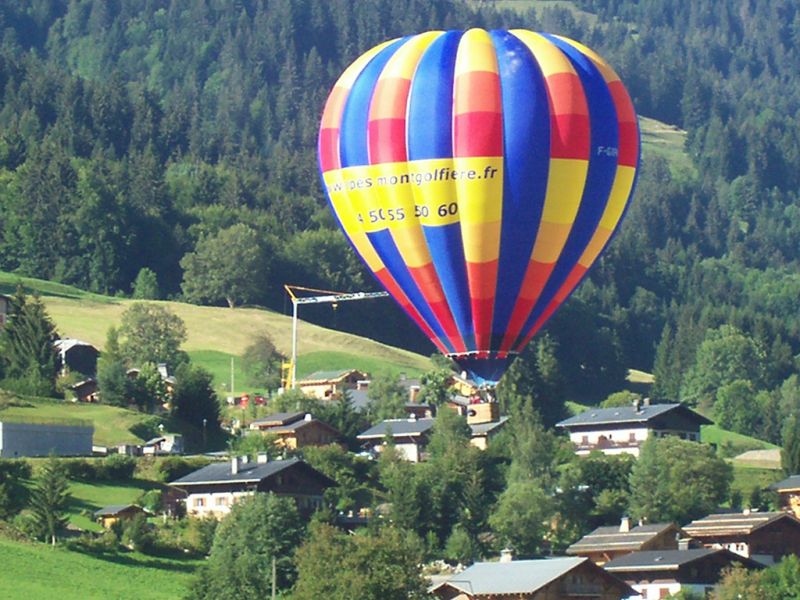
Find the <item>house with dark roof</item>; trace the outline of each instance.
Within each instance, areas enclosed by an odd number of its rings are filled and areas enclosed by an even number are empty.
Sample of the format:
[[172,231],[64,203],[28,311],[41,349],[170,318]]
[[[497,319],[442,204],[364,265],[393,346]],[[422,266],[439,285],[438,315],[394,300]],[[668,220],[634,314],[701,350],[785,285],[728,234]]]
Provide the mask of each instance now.
[[229,461],[210,464],[170,483],[170,485],[184,493],[187,514],[200,517],[210,516],[221,518],[227,515],[235,502],[242,498],[258,492],[270,492],[280,496],[287,496],[294,499],[301,514],[307,517],[323,505],[323,493],[328,487],[336,486],[335,482],[300,459],[294,458],[287,460],[269,460],[266,455],[259,455],[258,461],[251,461],[244,457],[234,457]]
[[384,449],[387,436],[393,439],[395,447],[403,457],[412,462],[420,462],[424,451],[427,446],[432,429],[435,422],[435,418],[426,418],[418,419],[413,417],[408,419],[391,419],[380,422],[357,436],[366,450],[375,453],[379,453]]
[[547,559],[475,563],[467,569],[432,587],[429,591],[437,598],[444,600],[492,600],[503,598],[518,600],[540,600],[570,598],[590,598],[600,600],[618,600],[634,595],[634,590],[618,578],[606,572],[586,558],[578,557],[562,557]]
[[124,505],[110,505],[102,508],[94,512],[94,517],[96,521],[100,522],[105,529],[109,528],[119,521],[129,520],[133,519],[136,515],[145,514],[146,511],[138,505],[130,504]]
[[96,374],[98,357],[100,353],[96,347],[89,343],[77,339],[67,338],[55,340],[54,345],[57,352],[57,368],[63,372],[69,371],[76,372],[91,377]]
[[800,475],[794,475],[770,485],[768,489],[778,493],[780,500],[781,509],[791,513],[796,517],[800,518]]
[[623,517],[619,526],[600,526],[567,548],[566,554],[586,557],[600,566],[618,557],[638,551],[649,550],[678,550],[678,539],[686,536],[678,526],[672,523],[640,524],[632,527],[630,517]]
[[722,571],[737,564],[749,569],[758,569],[764,567],[756,562],[723,549],[700,548],[684,550],[659,550],[634,552],[617,558],[604,565],[604,569],[609,573],[623,580],[635,590],[643,600],[652,600],[664,598],[682,592],[694,593],[702,597],[708,597],[722,577]]
[[765,565],[770,565],[780,561],[782,557],[792,554],[800,557],[800,519],[787,512],[760,512],[747,510],[739,513],[731,513],[713,514],[691,522],[683,527],[684,531],[707,548],[725,548],[741,556],[753,559]]
[[255,420],[248,426],[252,434],[257,434],[275,436],[276,445],[287,448],[294,449],[310,446],[326,445],[334,442],[341,436],[338,431],[326,423],[314,418],[310,413],[295,412],[293,413],[275,413],[266,417]]
[[509,416],[503,416],[493,421],[473,423],[468,420],[468,424],[471,430],[471,438],[470,443],[474,446],[482,450],[487,449],[491,439],[497,435],[501,431],[508,421]]
[[368,374],[355,369],[345,369],[347,370],[329,371],[317,371],[296,382],[296,386],[307,395],[323,400],[329,399],[336,395],[348,390],[355,389],[359,381],[367,380]]
[[638,457],[641,445],[650,437],[661,437],[673,435],[687,440],[700,441],[700,426],[711,424],[710,420],[682,404],[650,404],[646,401],[629,406],[606,408],[593,408],[556,424],[557,427],[568,432],[571,441],[575,444],[577,455],[588,455],[591,451],[598,450],[607,455],[627,453]]

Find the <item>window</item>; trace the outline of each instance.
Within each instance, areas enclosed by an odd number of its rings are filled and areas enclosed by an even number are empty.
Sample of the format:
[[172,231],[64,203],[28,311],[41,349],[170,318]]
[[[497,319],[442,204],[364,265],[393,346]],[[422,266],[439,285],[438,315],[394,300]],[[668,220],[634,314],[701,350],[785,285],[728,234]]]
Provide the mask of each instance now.
[[204,498],[195,498],[194,501],[194,505],[197,509],[205,506]]
[[589,442],[589,440],[588,435],[583,435],[582,438],[581,443],[584,444],[588,444]]
[[227,496],[217,496],[215,500],[215,504],[218,506],[228,506],[229,502]]
[[631,442],[635,442],[636,440],[636,433],[634,432],[630,432],[629,435],[629,441]]

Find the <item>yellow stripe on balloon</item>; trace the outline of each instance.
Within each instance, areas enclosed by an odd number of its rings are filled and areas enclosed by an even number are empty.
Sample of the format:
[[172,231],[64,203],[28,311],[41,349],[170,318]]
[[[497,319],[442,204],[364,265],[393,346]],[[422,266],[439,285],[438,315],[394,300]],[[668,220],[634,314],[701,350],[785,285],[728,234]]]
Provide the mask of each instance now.
[[612,230],[602,227],[598,227],[594,233],[589,243],[577,263],[588,269],[599,255],[612,235]]
[[485,71],[495,73],[499,73],[495,49],[488,32],[481,29],[470,29],[464,33],[459,43],[455,67],[455,77],[475,71]]
[[592,60],[592,61],[601,73],[607,83],[619,80],[620,78],[611,66],[598,54],[586,46],[576,41],[566,37],[556,35],[555,37],[572,46]]
[[438,31],[429,31],[413,37],[400,47],[389,60],[381,73],[380,77],[411,79],[422,55],[432,42],[436,40],[444,32]]
[[566,55],[554,44],[549,40],[540,34],[524,30],[511,30],[510,32],[526,45],[533,55],[541,70],[544,78],[555,74],[566,73],[576,74],[575,70]]
[[559,256],[568,237],[572,227],[572,223],[554,223],[542,221],[539,226],[535,243],[531,256],[534,261],[541,263],[555,263]]
[[497,260],[500,240],[501,222],[483,223],[477,223],[469,224],[462,221],[461,225],[461,229],[465,259],[468,263],[484,263]]
[[[362,55],[351,64],[342,74],[335,84],[334,89],[325,107],[321,121],[321,128],[339,128],[344,103],[349,92],[357,78],[373,57],[386,47],[396,41],[395,39],[383,43],[371,49]],[[341,94],[335,93],[338,90],[342,90],[346,93]]]
[[588,161],[580,159],[563,159],[551,158],[550,162],[548,179],[542,216],[542,222],[569,224],[573,223],[579,207],[585,186],[585,182],[588,171]]
[[631,190],[633,186],[636,171],[635,167],[619,165],[617,169],[616,175],[611,189],[606,207],[600,221],[599,225],[613,230],[622,217],[624,210],[629,198]]

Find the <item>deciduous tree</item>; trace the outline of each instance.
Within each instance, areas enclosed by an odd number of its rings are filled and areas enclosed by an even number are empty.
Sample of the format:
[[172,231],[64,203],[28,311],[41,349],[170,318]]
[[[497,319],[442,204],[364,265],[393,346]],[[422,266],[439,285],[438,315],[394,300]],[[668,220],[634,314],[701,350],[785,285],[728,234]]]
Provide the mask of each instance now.
[[138,302],[131,305],[122,315],[119,331],[121,355],[133,366],[139,366],[147,362],[156,363],[166,363],[172,368],[186,361],[186,356],[179,348],[186,339],[186,328],[183,320],[170,310],[159,304]]

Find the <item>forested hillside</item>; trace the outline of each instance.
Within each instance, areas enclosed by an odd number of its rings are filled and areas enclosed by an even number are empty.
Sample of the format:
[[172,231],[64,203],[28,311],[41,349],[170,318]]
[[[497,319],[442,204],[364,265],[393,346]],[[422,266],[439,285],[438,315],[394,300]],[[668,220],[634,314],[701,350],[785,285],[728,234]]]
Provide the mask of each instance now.
[[[226,301],[180,285],[196,254],[239,245],[257,248],[259,270],[237,300],[281,308],[283,282],[346,290],[374,287],[329,216],[316,173],[315,138],[323,100],[339,72],[362,51],[387,38],[431,28],[517,27],[556,32],[581,40],[608,58],[626,82],[639,113],[685,129],[693,168],[683,168],[654,156],[644,161],[636,197],[621,232],[592,276],[548,327],[562,371],[573,393],[602,395],[619,388],[626,366],[655,371],[657,397],[737,406],[757,393],[766,416],[739,424],[776,440],[778,415],[800,403],[794,356],[800,352],[800,317],[795,307],[800,289],[800,170],[800,10],[794,2],[775,0],[717,0],[638,2],[631,0],[576,0],[583,14],[552,3],[508,3],[413,0],[269,0],[24,1],[9,0],[0,4],[0,269],[74,284],[89,290],[129,294],[144,268],[156,273],[159,295],[219,304]],[[430,349],[389,304],[372,312],[339,310],[337,326],[425,351]]]

